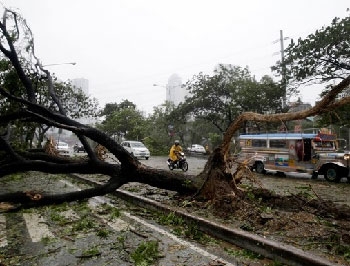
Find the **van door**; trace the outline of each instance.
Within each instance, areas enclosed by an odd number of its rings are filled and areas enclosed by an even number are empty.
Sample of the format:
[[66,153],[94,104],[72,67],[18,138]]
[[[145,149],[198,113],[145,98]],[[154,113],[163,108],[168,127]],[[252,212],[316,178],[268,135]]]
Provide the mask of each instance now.
[[311,159],[312,154],[310,153],[312,153],[311,149],[312,147],[311,143],[311,139],[304,139],[304,156],[303,161],[310,161]]

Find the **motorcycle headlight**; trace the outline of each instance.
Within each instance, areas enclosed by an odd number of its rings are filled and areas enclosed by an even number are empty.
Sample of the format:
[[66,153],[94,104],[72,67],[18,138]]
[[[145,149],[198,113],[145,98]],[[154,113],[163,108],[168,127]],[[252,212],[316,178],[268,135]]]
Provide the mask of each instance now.
[[350,154],[344,154],[344,160],[349,160],[350,158]]

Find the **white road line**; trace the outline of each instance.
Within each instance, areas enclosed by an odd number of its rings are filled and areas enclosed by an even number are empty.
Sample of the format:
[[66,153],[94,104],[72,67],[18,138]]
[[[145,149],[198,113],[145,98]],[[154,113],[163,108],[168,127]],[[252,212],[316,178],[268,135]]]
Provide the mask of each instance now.
[[8,245],[8,243],[6,235],[6,218],[5,216],[0,214],[0,247],[4,247]]
[[[116,231],[123,231],[130,227],[130,225],[123,220],[119,218],[114,219],[113,221],[109,221],[107,220],[103,217],[99,215],[99,218],[103,220],[105,223]],[[91,198],[90,198],[88,202],[89,202],[89,206],[94,209],[96,206],[101,204],[106,203],[112,206],[112,204],[108,203],[106,199],[102,197],[98,196],[95,197]],[[82,190],[76,186],[68,181],[64,180],[60,180],[60,182],[64,183],[66,185],[74,188],[79,191]]]
[[201,248],[194,245],[187,241],[181,239],[174,235],[156,226],[149,223],[144,220],[130,214],[131,213],[123,212],[123,215],[127,216],[129,218],[134,220],[139,223],[140,223],[149,228],[155,231],[168,237],[184,246],[188,247],[200,254],[206,257],[215,261],[219,261],[227,266],[234,266],[237,264],[233,264],[223,259],[212,254]]
[[[215,261],[219,261],[227,266],[235,266],[238,264],[233,264],[223,259],[212,254],[201,248],[194,245],[187,241],[183,240],[161,228],[156,226],[149,223],[144,220],[130,214],[130,213],[126,212],[122,212],[122,214],[135,221],[159,233],[168,237],[182,245],[187,247],[208,258]],[[97,196],[97,197],[92,198],[95,202],[106,203],[111,206],[113,206],[112,204],[107,201],[104,197]],[[69,186],[74,187],[78,190],[81,190],[73,184],[69,182],[64,180],[59,180]]]
[[23,216],[27,226],[28,231],[33,242],[40,242],[42,238],[47,237],[55,238],[54,237],[54,236],[50,231],[48,227],[44,222],[45,222],[43,218],[37,214],[35,213],[23,213]]

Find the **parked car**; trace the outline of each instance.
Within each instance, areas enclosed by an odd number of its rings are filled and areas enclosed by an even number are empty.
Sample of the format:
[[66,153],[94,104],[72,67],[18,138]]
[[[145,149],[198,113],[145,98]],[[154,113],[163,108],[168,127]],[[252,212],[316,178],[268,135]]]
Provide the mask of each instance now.
[[191,147],[189,147],[186,149],[190,152],[204,154],[206,154],[206,150],[205,150],[204,146],[197,144],[192,144]]
[[56,148],[58,152],[62,154],[67,155],[69,154],[69,147],[68,143],[62,141],[58,141],[56,145]]
[[148,160],[150,156],[150,152],[146,146],[141,142],[137,141],[123,141],[121,144],[128,152],[138,158],[144,158],[147,160]]

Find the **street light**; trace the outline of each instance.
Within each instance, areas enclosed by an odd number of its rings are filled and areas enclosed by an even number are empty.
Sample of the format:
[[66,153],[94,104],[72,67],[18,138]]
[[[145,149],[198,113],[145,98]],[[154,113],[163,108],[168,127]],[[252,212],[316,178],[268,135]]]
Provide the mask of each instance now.
[[157,84],[153,84],[153,86],[155,86],[167,88],[166,86]]
[[64,65],[75,65],[78,63],[74,62],[68,62],[64,63],[59,63],[51,64],[43,65],[43,67],[51,66]]

